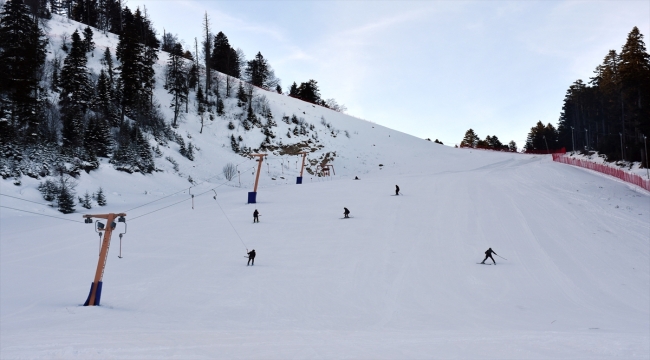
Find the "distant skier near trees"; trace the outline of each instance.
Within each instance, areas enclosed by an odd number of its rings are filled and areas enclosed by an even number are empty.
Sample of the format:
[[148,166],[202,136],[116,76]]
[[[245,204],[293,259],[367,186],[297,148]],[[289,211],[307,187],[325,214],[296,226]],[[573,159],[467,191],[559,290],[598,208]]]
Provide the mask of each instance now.
[[488,258],[492,259],[493,262],[496,266],[496,263],[493,257],[492,258],[492,253],[499,255],[490,248],[485,252],[485,256],[486,255],[484,259],[481,263],[481,264],[485,264],[485,262]]
[[260,215],[257,209],[256,208],[253,214],[254,218],[254,224],[255,222],[259,223],[259,215]]
[[344,206],[344,218],[349,218],[350,211],[346,208]]
[[250,266],[254,266],[254,259],[256,255],[256,253],[254,249],[247,253],[248,255],[248,261],[247,266],[252,265]]
[[395,194],[395,195],[399,195],[399,193],[400,189],[398,185],[396,185]]

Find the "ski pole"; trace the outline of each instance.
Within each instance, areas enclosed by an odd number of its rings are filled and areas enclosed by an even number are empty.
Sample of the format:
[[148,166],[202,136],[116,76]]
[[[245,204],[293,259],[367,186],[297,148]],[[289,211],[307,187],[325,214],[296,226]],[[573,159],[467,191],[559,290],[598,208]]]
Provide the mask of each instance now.
[[502,257],[495,253],[495,255],[496,255],[501,258],[505,260],[507,260],[507,259]]

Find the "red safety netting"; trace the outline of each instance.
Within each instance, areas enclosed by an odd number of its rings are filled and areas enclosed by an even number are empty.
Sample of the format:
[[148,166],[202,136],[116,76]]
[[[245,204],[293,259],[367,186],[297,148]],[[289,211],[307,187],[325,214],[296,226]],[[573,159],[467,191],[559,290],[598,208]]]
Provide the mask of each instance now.
[[646,190],[650,191],[650,180],[635,174],[629,173],[619,168],[612,167],[607,165],[579,159],[568,157],[562,154],[552,154],[553,158],[553,161],[559,162],[576,166],[589,169],[615,177],[638,186]]

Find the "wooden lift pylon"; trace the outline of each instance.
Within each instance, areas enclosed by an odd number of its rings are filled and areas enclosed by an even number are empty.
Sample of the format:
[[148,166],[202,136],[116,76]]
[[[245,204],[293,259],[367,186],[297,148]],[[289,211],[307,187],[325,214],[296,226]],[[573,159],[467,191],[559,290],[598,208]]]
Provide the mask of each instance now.
[[103,275],[105,268],[112,232],[116,226],[114,220],[119,217],[121,222],[124,222],[125,213],[110,213],[108,214],[83,215],[87,223],[92,223],[92,218],[106,219],[107,222],[104,228],[99,230],[104,230],[104,237],[100,253],[97,267],[93,283],[92,282],[89,296],[83,306],[96,306],[100,305],[101,292]]
[[262,165],[263,159],[268,154],[250,154],[250,156],[252,156],[259,157],[258,162],[258,166],[254,187],[254,191],[248,193],[248,203],[256,203],[256,197],[259,179],[260,174]]
[[301,168],[300,175],[297,179],[296,184],[302,184],[303,174],[305,164],[306,154],[307,156],[308,152],[301,152],[297,154],[302,154],[302,163]]

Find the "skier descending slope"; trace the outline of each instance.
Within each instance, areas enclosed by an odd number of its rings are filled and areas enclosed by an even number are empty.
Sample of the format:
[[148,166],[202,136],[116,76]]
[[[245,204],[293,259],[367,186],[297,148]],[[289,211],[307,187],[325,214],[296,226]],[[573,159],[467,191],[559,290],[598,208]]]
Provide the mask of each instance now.
[[485,264],[485,262],[489,257],[493,262],[495,266],[496,264],[496,263],[493,257],[492,258],[492,253],[496,254],[494,255],[499,255],[490,248],[485,252],[485,256],[486,255],[484,259],[481,263],[481,264]]
[[259,223],[259,215],[260,215],[257,209],[256,208],[253,214],[254,218],[254,223],[257,222]]
[[396,185],[395,194],[395,195],[399,195],[399,193],[400,189],[398,185]]
[[344,208],[344,218],[349,218],[350,211],[345,207]]
[[254,249],[247,253],[248,255],[248,261],[247,266],[252,265],[250,266],[254,266],[254,259],[256,255],[256,253]]

